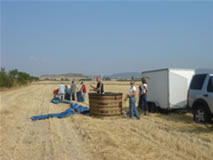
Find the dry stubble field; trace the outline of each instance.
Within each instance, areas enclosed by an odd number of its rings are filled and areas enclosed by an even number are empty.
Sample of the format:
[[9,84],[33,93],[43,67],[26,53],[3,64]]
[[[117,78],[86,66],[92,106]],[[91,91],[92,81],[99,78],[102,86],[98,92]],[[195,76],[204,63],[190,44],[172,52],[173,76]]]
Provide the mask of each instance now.
[[[77,160],[160,160],[209,160],[213,158],[213,127],[210,125],[197,124],[192,121],[192,116],[189,114],[170,113],[169,115],[165,115],[157,113],[153,113],[146,117],[142,115],[141,120],[130,120],[124,116],[120,117],[108,118],[103,119],[91,117],[88,115],[75,115],[62,119],[55,118],[37,121],[31,121],[30,117],[36,115],[62,112],[70,106],[66,104],[54,104],[50,103],[53,89],[57,87],[58,84],[50,82],[39,82],[23,88],[0,92],[0,102],[1,106],[0,115],[0,159],[3,160]],[[127,93],[129,86],[127,82],[105,82],[105,91],[120,92]],[[123,104],[124,110],[127,110],[127,102]],[[90,84],[86,83],[88,88]]]

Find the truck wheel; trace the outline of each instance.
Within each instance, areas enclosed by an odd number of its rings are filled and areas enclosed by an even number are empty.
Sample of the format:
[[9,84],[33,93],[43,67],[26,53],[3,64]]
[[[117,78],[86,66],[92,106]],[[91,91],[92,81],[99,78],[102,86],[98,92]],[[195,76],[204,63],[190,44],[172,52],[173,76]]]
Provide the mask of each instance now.
[[210,120],[211,118],[207,107],[202,105],[199,105],[195,107],[193,115],[193,118],[195,122],[200,123],[210,122]]

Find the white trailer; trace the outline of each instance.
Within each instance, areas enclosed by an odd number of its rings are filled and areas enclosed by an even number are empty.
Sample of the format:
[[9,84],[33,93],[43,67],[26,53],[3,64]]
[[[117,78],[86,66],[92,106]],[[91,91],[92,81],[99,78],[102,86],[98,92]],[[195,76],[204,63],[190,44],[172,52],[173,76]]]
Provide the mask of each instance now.
[[147,78],[148,90],[147,96],[147,100],[149,105],[153,105],[162,109],[170,110],[173,109],[185,108],[187,105],[187,94],[190,83],[193,75],[194,75],[195,71],[196,70],[191,69],[171,68],[165,68],[167,69],[163,69],[148,71],[142,72],[142,77]]

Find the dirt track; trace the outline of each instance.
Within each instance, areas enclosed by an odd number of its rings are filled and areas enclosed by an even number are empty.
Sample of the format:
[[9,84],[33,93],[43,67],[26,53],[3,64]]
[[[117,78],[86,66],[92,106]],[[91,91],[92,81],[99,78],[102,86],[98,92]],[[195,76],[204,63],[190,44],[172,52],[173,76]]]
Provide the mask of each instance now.
[[[171,114],[167,115],[157,114],[151,114],[147,117],[142,116],[141,120],[130,120],[124,117],[99,119],[84,115],[74,115],[68,118],[60,119],[55,118],[37,121],[31,121],[29,117],[37,115],[62,112],[70,106],[66,104],[53,104],[49,102],[52,97],[52,90],[58,85],[52,84],[35,84],[30,86],[14,90],[1,92],[0,129],[0,160],[12,159],[23,160],[33,159],[38,160],[112,160],[134,160],[149,159],[188,160],[196,159],[199,160],[212,159],[213,155],[213,129],[211,125],[203,125],[194,123],[190,114]],[[110,86],[106,86],[106,90],[110,90]],[[120,90],[126,90],[127,86]]]

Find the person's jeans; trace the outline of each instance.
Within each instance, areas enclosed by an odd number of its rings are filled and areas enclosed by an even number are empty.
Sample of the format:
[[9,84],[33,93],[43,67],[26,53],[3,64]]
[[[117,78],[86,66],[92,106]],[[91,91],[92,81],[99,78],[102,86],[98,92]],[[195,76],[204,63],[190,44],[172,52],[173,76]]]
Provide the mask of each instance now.
[[71,92],[70,97],[71,95],[70,100],[76,101],[75,100],[75,95],[76,93],[75,92]]
[[142,111],[143,108],[142,101],[142,95],[140,95],[139,98],[138,105],[138,109],[139,107]]
[[147,98],[146,95],[142,95],[141,98],[142,100],[142,104],[144,111],[148,111],[149,110],[147,102]]
[[82,93],[83,101],[84,102],[86,98],[86,93]]
[[66,100],[70,100],[70,94],[69,93],[65,93],[65,98]]
[[137,109],[135,105],[136,101],[136,98],[134,97],[130,97],[129,100],[129,109],[130,107],[129,116],[131,118],[133,118],[134,114],[138,120],[139,118],[140,120],[140,116]]

